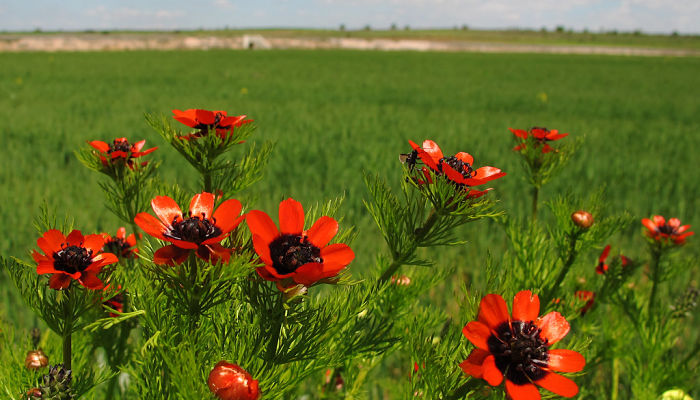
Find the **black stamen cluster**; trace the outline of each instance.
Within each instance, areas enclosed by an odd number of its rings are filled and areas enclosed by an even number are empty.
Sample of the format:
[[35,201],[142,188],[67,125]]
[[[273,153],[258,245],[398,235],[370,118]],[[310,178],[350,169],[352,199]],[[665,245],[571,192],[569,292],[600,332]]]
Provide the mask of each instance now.
[[109,148],[108,153],[111,153],[117,151],[130,152],[131,150],[131,146],[127,140],[120,141],[116,140],[114,140],[114,142],[109,144]]
[[221,112],[217,112],[215,115],[215,120],[213,124],[207,124],[201,123],[201,122],[194,126],[194,128],[199,130],[201,131],[197,133],[203,134],[206,134],[210,128],[218,129],[222,128],[224,128],[219,126],[220,121],[224,118],[224,116]]
[[124,239],[116,237],[113,237],[106,242],[105,243],[102,250],[103,252],[112,253],[121,257],[128,257],[131,252],[131,245]]
[[280,274],[285,274],[293,272],[301,266],[307,263],[322,263],[323,259],[320,256],[320,249],[309,242],[307,236],[287,234],[288,235],[282,235],[269,244],[270,253],[273,263],[273,268]]
[[165,236],[175,239],[200,244],[206,240],[212,238],[219,236],[221,233],[221,229],[215,226],[215,219],[207,219],[203,213],[200,218],[199,216],[194,216],[178,221],[176,216],[171,223],[172,228],[167,233],[166,231]]
[[466,163],[454,156],[449,157],[444,157],[439,160],[438,167],[439,171],[443,173],[443,164],[447,164],[462,175],[466,179],[471,178],[476,175],[476,172],[469,163]]
[[548,342],[540,337],[541,330],[531,321],[513,321],[509,323],[504,321],[496,330],[496,335],[491,335],[488,340],[489,351],[494,355],[497,368],[512,382],[518,385],[522,385],[543,378],[547,372],[541,368],[547,366],[548,356]]
[[69,246],[67,244],[62,244],[62,249],[53,254],[54,264],[54,268],[57,270],[66,272],[71,274],[84,271],[91,263],[93,251],[80,246],[71,245]]
[[675,233],[676,233],[676,228],[673,227],[667,223],[665,223],[665,224],[657,228],[660,233],[671,235]]

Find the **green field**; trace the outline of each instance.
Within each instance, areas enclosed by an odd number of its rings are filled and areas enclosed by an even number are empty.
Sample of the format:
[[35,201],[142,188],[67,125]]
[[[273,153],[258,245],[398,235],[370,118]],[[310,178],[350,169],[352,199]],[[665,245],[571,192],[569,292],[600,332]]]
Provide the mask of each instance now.
[[[700,193],[697,150],[700,146],[699,58],[646,58],[595,56],[519,55],[355,52],[351,51],[213,51],[205,52],[151,52],[3,54],[0,60],[0,131],[5,149],[0,177],[0,230],[5,234],[0,246],[2,256],[27,257],[38,236],[31,223],[44,199],[60,215],[71,215],[81,230],[115,232],[119,221],[104,208],[98,181],[103,178],[81,166],[73,152],[91,140],[108,140],[122,136],[162,147],[150,158],[164,160],[161,173],[167,180],[194,188],[197,174],[144,123],[144,112],[170,115],[171,108],[221,109],[255,118],[258,128],[254,141],[273,140],[277,144],[264,181],[247,192],[258,199],[249,206],[273,213],[279,200],[291,196],[306,204],[345,195],[345,222],[357,225],[361,233],[354,244],[358,257],[352,267],[359,276],[384,246],[361,201],[367,196],[362,180],[362,171],[381,174],[396,183],[402,173],[397,154],[410,150],[406,140],[434,139],[447,152],[467,151],[475,155],[477,165],[495,165],[510,174],[494,182],[492,196],[501,199],[504,210],[514,215],[525,215],[531,204],[508,127],[546,126],[570,133],[570,138],[585,137],[585,143],[564,172],[542,191],[544,201],[566,191],[583,194],[606,185],[611,211],[627,210],[639,219],[655,213],[678,217],[697,228]],[[479,268],[488,248],[499,254],[505,247],[505,237],[498,225],[480,222],[461,231],[471,244],[442,254],[440,260],[467,269]],[[641,254],[644,249],[629,244],[642,227],[635,224],[622,239],[624,254]],[[691,239],[690,250],[697,254],[697,245]]]

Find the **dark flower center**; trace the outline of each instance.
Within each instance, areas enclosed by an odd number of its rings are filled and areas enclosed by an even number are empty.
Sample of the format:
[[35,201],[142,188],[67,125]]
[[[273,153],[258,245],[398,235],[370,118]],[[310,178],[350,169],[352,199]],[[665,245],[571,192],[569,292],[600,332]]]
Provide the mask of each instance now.
[[665,223],[665,224],[657,228],[658,232],[662,233],[663,234],[671,235],[675,233],[676,233],[676,229],[667,223]]
[[80,246],[70,245],[63,244],[62,249],[53,254],[54,262],[54,267],[56,270],[65,272],[71,274],[84,271],[92,262],[92,257],[93,251]]
[[269,246],[271,256],[273,263],[273,268],[280,274],[287,274],[293,272],[302,265],[309,263],[322,263],[323,259],[320,256],[320,249],[309,242],[307,236],[287,234],[282,235],[271,242]]
[[498,326],[496,330],[496,335],[491,335],[488,340],[489,351],[494,355],[497,368],[512,382],[518,385],[522,385],[543,378],[547,372],[541,368],[547,366],[548,356],[548,342],[540,337],[541,330],[531,321],[512,321],[511,323],[505,322]]
[[177,221],[177,216],[171,223],[172,228],[164,235],[174,239],[200,244],[206,240],[220,235],[222,231],[215,224],[216,221],[212,218],[211,220],[206,218],[206,217],[203,213],[201,217],[197,216],[192,216],[184,220]]
[[131,246],[126,240],[117,237],[113,237],[106,241],[102,249],[103,252],[112,253],[121,257],[125,257],[129,256],[131,250]]
[[109,148],[108,153],[112,153],[117,151],[126,152],[128,152],[127,153],[131,151],[131,146],[127,140],[119,141],[114,139],[114,143],[109,144]]
[[466,163],[454,156],[449,157],[444,157],[439,160],[438,167],[439,171],[443,173],[443,164],[447,164],[462,175],[466,179],[471,178],[476,175],[476,172],[469,163]]

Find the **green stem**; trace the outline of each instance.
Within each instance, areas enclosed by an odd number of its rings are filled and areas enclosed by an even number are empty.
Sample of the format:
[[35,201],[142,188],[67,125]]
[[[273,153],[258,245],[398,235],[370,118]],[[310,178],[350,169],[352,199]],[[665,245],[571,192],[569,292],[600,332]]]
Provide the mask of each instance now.
[[[427,235],[438,220],[438,215],[434,208],[433,208],[424,224],[413,232],[414,242],[419,244]],[[378,281],[379,284],[390,280],[396,271],[403,265],[403,261],[410,255],[399,254],[395,254],[393,261],[387,269],[381,276]]]
[[[271,333],[272,335],[269,339],[266,351],[266,358],[269,362],[275,358],[277,351],[277,346],[281,332],[284,314],[278,312],[275,318]],[[276,309],[281,310],[282,308],[281,306]]]
[[658,286],[660,278],[659,273],[660,261],[662,253],[659,248],[653,248],[652,251],[651,275],[652,281],[652,287],[647,308],[647,313],[650,319],[651,316],[655,300],[657,294]]
[[539,191],[539,187],[535,186],[533,186],[533,192],[532,190],[533,195],[532,200],[532,219],[533,223],[536,222],[537,218],[538,204]]
[[63,365],[66,370],[71,370],[72,361],[72,341],[73,319],[73,299],[71,295],[72,286],[65,291],[66,298],[63,304],[64,323],[62,335]]
[[212,193],[212,180],[211,173],[212,172],[208,171],[203,173],[204,189],[205,192]]
[[616,356],[612,361],[612,371],[613,377],[612,375],[611,391],[611,395],[610,400],[618,400],[619,384],[619,360]]
[[576,249],[576,243],[580,234],[580,230],[570,233],[569,240],[568,256],[557,277],[555,280],[553,285],[547,294],[546,299],[551,299],[557,289],[561,284],[565,278],[569,270],[575,259],[577,254]]

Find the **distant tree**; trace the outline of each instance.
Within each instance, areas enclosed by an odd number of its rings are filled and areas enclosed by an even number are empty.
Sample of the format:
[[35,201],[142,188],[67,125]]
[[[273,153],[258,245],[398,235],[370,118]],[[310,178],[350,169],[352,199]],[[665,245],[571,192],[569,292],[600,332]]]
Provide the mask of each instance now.
[[679,36],[679,32],[675,30],[671,33],[672,38],[673,37],[677,37]]
[[346,28],[345,24],[340,24],[339,29],[339,31],[343,32],[347,29]]
[[398,30],[397,24],[396,23],[392,23],[390,27],[391,32],[392,31],[394,31]]
[[546,27],[544,26],[543,25],[540,29],[540,32],[543,33],[547,33],[548,31]]
[[635,36],[640,36],[642,35],[642,31],[639,29],[635,30],[633,32],[634,37]]
[[404,26],[404,30],[406,31],[410,31],[411,30],[410,25],[409,26],[408,24]]
[[469,29],[468,25],[464,24],[461,26],[461,30],[463,31],[465,31],[469,30]]
[[562,25],[557,25],[555,29],[557,33],[563,33],[565,31],[565,27]]
[[591,33],[590,32],[588,28],[584,28],[583,31],[583,33],[587,34]]
[[363,30],[366,31],[371,31],[372,29],[370,25],[368,24],[364,26]]

